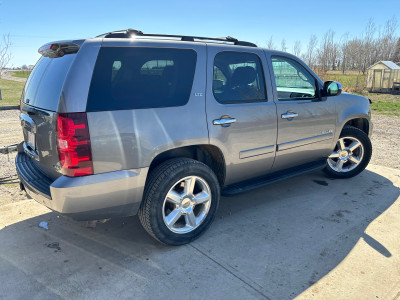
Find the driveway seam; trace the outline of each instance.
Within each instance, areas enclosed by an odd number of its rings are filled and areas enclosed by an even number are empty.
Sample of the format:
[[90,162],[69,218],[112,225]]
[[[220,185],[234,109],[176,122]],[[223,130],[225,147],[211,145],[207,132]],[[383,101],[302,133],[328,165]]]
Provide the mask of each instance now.
[[253,290],[258,294],[262,296],[263,298],[268,300],[272,300],[273,299],[266,295],[265,295],[263,291],[256,287],[252,284],[248,282],[237,274],[234,274],[237,272],[232,272],[231,270],[203,251],[197,247],[193,245],[193,243],[189,244],[188,245],[196,250],[201,254],[219,266],[227,272],[242,282]]

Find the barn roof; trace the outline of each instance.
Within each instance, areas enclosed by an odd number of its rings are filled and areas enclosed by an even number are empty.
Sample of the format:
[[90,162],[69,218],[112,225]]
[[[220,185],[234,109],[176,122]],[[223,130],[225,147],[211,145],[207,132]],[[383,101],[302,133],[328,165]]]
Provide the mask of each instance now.
[[374,66],[379,63],[383,63],[385,65],[390,69],[400,69],[400,66],[399,66],[393,62],[391,61],[380,61],[376,63],[369,67],[368,69],[373,67]]

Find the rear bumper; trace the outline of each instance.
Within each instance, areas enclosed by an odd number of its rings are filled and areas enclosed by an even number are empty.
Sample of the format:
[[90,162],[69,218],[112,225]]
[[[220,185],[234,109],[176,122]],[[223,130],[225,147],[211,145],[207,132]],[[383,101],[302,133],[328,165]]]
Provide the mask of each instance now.
[[148,168],[118,171],[79,177],[71,177],[61,176],[53,181],[45,176],[38,168],[30,157],[22,152],[17,154],[16,161],[17,174],[27,193],[38,202],[53,210],[78,220],[90,220],[117,217],[135,215],[139,208],[141,202],[148,170]]

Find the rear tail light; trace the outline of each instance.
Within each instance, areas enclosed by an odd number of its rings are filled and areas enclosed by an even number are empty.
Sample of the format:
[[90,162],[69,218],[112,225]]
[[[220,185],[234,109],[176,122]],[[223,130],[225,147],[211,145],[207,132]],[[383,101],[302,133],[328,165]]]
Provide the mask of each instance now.
[[89,131],[86,113],[69,113],[65,114],[57,114],[57,144],[59,157],[61,165],[61,173],[67,176],[74,177],[94,174],[93,173],[93,166]]

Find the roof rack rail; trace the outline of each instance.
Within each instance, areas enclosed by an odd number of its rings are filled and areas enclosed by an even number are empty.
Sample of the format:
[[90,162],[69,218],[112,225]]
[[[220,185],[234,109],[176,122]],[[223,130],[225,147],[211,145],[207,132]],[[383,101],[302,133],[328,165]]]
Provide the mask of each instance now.
[[227,37],[214,38],[208,37],[190,36],[178,35],[156,34],[146,34],[139,30],[131,29],[127,29],[125,30],[121,30],[109,32],[96,37],[103,38],[129,38],[133,36],[142,37],[157,37],[176,38],[180,38],[181,41],[189,41],[193,42],[196,40],[209,41],[224,42],[228,42],[241,46],[257,47],[257,45],[253,43],[244,41],[240,41],[235,38],[229,36]]

